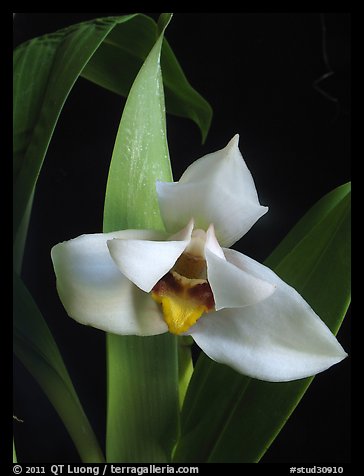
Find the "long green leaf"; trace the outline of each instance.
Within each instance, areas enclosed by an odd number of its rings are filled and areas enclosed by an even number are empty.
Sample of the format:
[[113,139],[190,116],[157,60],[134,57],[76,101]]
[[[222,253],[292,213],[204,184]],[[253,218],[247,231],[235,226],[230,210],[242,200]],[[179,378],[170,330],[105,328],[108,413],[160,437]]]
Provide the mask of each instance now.
[[[108,69],[108,78],[118,84],[126,94],[148,51],[157,39],[157,26],[153,20],[142,15],[129,15],[124,17],[99,19],[72,26],[49,35],[34,39],[18,47],[14,53],[14,190],[14,268],[20,274],[23,253],[32,204],[32,198],[45,155],[63,106],[76,80],[91,60],[99,73],[103,74],[103,68]],[[51,376],[51,369],[60,358],[57,347],[42,316],[30,296],[24,298],[27,292],[23,291],[23,298],[32,302],[25,307],[33,309],[27,316],[16,314],[23,309],[14,312],[17,323],[17,351],[23,362],[32,373],[49,396],[52,394],[52,402],[58,406],[57,410],[68,426],[71,418],[67,411],[67,405],[53,395],[45,375]],[[177,94],[177,84],[182,73],[172,64],[169,77],[170,93],[172,97]],[[56,384],[60,395],[68,395],[70,382],[68,378],[56,379]],[[116,48],[100,63],[99,49],[107,42],[115,44]],[[198,121],[193,116],[194,106],[192,97],[189,111],[179,113]],[[209,122],[201,118],[200,124],[206,134]],[[190,88],[190,95],[195,97],[197,109],[201,110],[201,105],[196,98],[197,94]],[[167,63],[175,61],[173,54],[169,54]],[[58,362],[62,369],[59,373],[66,372],[63,363]],[[14,291],[15,297],[20,290],[17,286]],[[43,340],[46,334],[49,341]],[[39,359],[39,355],[43,355],[43,360]],[[41,367],[45,371],[42,377]],[[122,29],[127,26],[125,34]],[[127,54],[123,54],[124,48]]]
[[[14,53],[14,200],[14,234],[17,231],[34,188],[52,135],[61,111],[69,93],[78,77],[82,74],[89,79],[110,89],[115,90],[110,84],[118,85],[118,93],[126,95],[143,61],[157,38],[157,26],[151,18],[141,15],[127,15],[129,16],[104,18],[78,24],[49,35],[36,38],[19,46]],[[205,137],[211,120],[211,108],[189,85],[170,48],[166,46],[167,52],[165,56],[166,76],[173,112],[197,121]]]
[[102,21],[98,20],[73,26],[55,33],[34,39],[18,47],[14,52],[14,86],[13,90],[14,130],[14,231],[16,232],[36,183],[52,134],[65,101],[76,80],[87,62],[110,31],[117,24],[129,20],[131,16],[113,20],[107,19]]
[[83,462],[103,462],[104,458],[93,431],[81,405],[59,351],[51,333],[30,294],[19,277],[14,273],[14,353],[38,382],[62,419],[81,457]]
[[14,438],[13,440],[13,463],[17,463],[17,458],[15,445]]
[[[74,26],[51,35],[35,39],[17,48],[14,53],[14,112],[13,116],[14,152],[13,163],[14,191],[14,269],[19,275],[21,266],[36,182],[53,132],[63,105],[74,83],[88,59],[116,22],[107,22],[102,25],[96,22]],[[72,385],[56,344],[41,313],[20,279],[16,277],[14,288],[14,352],[36,379],[52,403],[71,434],[82,458],[86,461],[103,461],[103,456]],[[120,18],[119,22],[127,21],[132,16]]]
[[[178,369],[176,340],[174,336],[167,334],[154,337],[140,337],[107,335],[108,388],[107,437],[107,462],[166,462],[170,460],[170,456],[177,437],[179,404],[178,395]],[[124,109],[115,144],[108,179],[104,212],[104,231],[128,228],[162,228],[155,188],[155,180],[171,181],[171,173],[166,136],[164,98],[160,64],[160,52],[163,38],[162,34],[148,56],[132,86]]]
[[[182,435],[175,453],[175,461],[183,462],[258,462],[279,432],[302,397],[312,380],[311,378],[284,383],[265,382],[242,376],[225,366],[217,364],[201,354],[186,397],[182,415]],[[337,333],[348,306],[350,296],[350,184],[337,188],[318,202],[292,230],[265,263],[274,269],[280,277],[292,285],[301,293],[334,333]]]
[[[150,46],[155,40],[155,24],[144,22],[144,17],[137,17],[131,22],[125,23],[122,28],[114,29],[100,46],[88,63],[80,75],[85,78],[113,92],[126,97],[135,77],[135,71],[139,70],[143,60],[147,57],[150,50]],[[203,141],[205,140],[209,129],[212,117],[212,109],[205,99],[191,87],[166,39],[165,38],[162,49],[161,62],[165,93],[166,108],[169,113],[192,119],[200,128]],[[114,58],[120,58],[119,62],[115,62]]]

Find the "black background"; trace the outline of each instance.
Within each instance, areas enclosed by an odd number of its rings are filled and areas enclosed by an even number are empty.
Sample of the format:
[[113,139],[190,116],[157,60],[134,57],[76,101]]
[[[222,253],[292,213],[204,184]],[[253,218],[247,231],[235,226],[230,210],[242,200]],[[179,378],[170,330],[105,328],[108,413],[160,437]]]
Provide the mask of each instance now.
[[[235,133],[240,133],[240,149],[254,177],[261,203],[270,207],[269,211],[234,248],[262,262],[304,213],[326,193],[350,179],[350,13],[277,13],[176,13],[165,34],[189,81],[213,105],[214,117],[206,143],[202,145],[199,130],[191,121],[167,115],[167,126],[171,159],[175,180],[191,162],[203,155],[224,147]],[[50,146],[38,184],[24,262],[23,277],[47,320],[59,346],[81,400],[100,441],[104,443],[105,421],[105,357],[104,334],[97,330],[80,326],[67,317],[57,297],[49,250],[56,243],[86,233],[102,231],[103,199],[109,162],[124,100],[80,78],[69,96]],[[350,461],[350,358],[316,377],[301,403],[262,460],[266,463],[344,463]],[[78,462],[78,456],[57,415],[35,382],[19,362],[15,361],[14,413],[25,422],[13,424],[20,462]],[[123,13],[17,13],[14,22],[14,45],[31,38],[84,20]],[[346,318],[338,336],[346,351],[350,352],[349,322]],[[159,14],[149,13],[156,19]]]

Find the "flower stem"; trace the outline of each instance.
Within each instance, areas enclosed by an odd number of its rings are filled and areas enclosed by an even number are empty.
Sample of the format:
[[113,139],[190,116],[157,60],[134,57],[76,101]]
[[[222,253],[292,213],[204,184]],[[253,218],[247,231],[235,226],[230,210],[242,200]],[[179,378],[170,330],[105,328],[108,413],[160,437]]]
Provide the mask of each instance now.
[[192,359],[191,348],[193,340],[190,336],[183,336],[178,339],[178,360],[179,382],[179,396],[180,408],[182,408],[184,400],[190,380],[192,376],[193,372],[193,363]]

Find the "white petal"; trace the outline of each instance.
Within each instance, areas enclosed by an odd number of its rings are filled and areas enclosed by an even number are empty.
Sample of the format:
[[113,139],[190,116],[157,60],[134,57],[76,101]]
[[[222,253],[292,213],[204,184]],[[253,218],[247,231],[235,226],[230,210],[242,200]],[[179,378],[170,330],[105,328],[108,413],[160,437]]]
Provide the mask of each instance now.
[[238,149],[238,136],[236,135],[225,148],[214,153],[206,155],[189,166],[178,182],[172,183],[157,182],[157,191],[161,213],[167,230],[174,232],[186,224],[193,217],[197,228],[207,229],[210,224],[214,224],[217,236],[220,243],[225,246],[230,246],[243,236],[268,209],[260,205],[253,179]]
[[112,258],[119,269],[125,276],[142,290],[146,292],[150,292],[154,286],[173,266],[190,242],[194,222],[190,222],[188,226],[177,235],[180,240],[166,241],[154,241],[131,239],[113,239],[108,241],[107,244]]
[[215,225],[211,224],[208,229],[206,233],[205,251],[207,249],[209,250],[217,256],[224,260],[226,260],[223,249],[221,247],[216,237],[214,226]]
[[254,304],[270,296],[275,290],[276,286],[265,279],[257,278],[252,274],[228,262],[225,257],[223,249],[220,246],[216,238],[213,225],[208,228],[206,235],[205,256],[207,264],[207,272],[208,280],[214,295],[215,305],[216,310],[227,308],[243,307]]
[[207,271],[208,281],[211,287],[214,297],[216,310],[227,308],[250,306],[259,302],[269,297],[275,290],[275,286],[267,281],[257,278],[232,264],[220,258],[206,248],[205,253],[207,265]]
[[285,283],[271,270],[232,250],[225,250],[226,258],[242,266],[258,278],[268,279],[278,286],[276,291],[268,298],[254,305],[238,309],[227,309],[205,315],[190,329],[190,333],[205,353],[218,362],[227,364],[239,372],[252,377],[269,381],[288,381],[302,378],[316,374],[341,361],[347,355],[330,330],[296,291]]
[[57,281],[57,287],[60,298],[69,316],[82,324],[89,325],[111,333],[126,335],[154,335],[166,332],[167,328],[159,308],[149,295],[140,290],[124,276],[120,272],[110,255],[106,242],[113,238],[121,238],[126,236],[141,237],[161,237],[158,233],[128,230],[124,231],[104,234],[83,235],[75,239],[54,246],[51,253]]

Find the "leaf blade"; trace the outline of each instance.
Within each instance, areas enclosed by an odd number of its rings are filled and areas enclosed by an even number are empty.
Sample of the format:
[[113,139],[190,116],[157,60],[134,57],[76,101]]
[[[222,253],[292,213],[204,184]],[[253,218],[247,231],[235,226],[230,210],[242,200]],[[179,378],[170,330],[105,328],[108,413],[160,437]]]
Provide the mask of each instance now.
[[[168,462],[177,437],[179,401],[178,390],[178,371],[176,337],[168,334],[152,337],[142,337],[107,335],[108,388],[107,437],[107,462]],[[160,52],[163,36],[161,35],[145,61],[130,91],[123,113],[114,148],[109,174],[105,199],[104,218],[104,232],[126,228],[162,228],[155,187],[155,180],[172,180],[166,136],[164,99],[160,65]]]
[[[35,186],[52,135],[65,101],[77,78],[87,62],[108,33],[115,23],[108,21],[80,24],[43,37],[36,38],[18,47],[14,52],[14,143],[15,147],[14,162],[14,188],[13,192],[14,234],[17,230],[30,196]],[[127,21],[130,17],[122,17],[119,22]]]
[[[130,25],[125,25],[124,29],[115,29],[90,60],[82,72],[83,77],[119,95],[127,96],[135,76],[135,72],[139,70],[150,49],[148,47],[156,36],[155,29],[146,23],[140,28],[136,28],[135,32],[130,31]],[[210,128],[212,117],[212,109],[208,102],[191,86],[186,77],[166,38],[164,38],[161,58],[167,111],[178,116],[186,117],[194,121],[201,131],[203,143]],[[116,64],[106,59],[114,57],[117,53],[123,60]],[[129,49],[125,40],[126,36],[132,38],[133,52]],[[140,22],[137,17],[134,23]]]
[[64,423],[81,457],[83,462],[104,462],[104,457],[94,433],[81,405],[58,348],[50,331],[32,297],[20,278],[14,273],[14,352],[17,357],[40,385]]
[[[125,26],[137,22],[141,24],[134,38],[138,39],[146,57],[149,46],[153,44],[156,38],[156,26],[152,20],[142,15],[129,15],[124,17],[105,18],[79,24],[43,37],[34,39],[18,47],[14,55],[14,227],[15,234],[14,261],[16,270],[20,272],[23,252],[32,202],[32,197],[47,149],[64,103],[78,76],[82,74],[93,57],[105,45],[113,43],[115,35],[122,30],[121,25]],[[42,344],[25,349],[27,340],[17,337],[17,341],[18,355],[22,354],[22,362],[30,367],[42,366],[42,358],[36,365],[34,355],[42,356]],[[169,353],[175,353],[175,340],[167,337],[165,345]],[[36,377],[47,393],[47,382],[38,377]],[[141,40],[141,34],[149,28],[149,37]],[[138,68],[145,57],[139,53],[137,64]],[[164,173],[160,178],[170,179],[170,173]],[[59,359],[57,353],[44,359]],[[136,71],[135,63],[133,63],[132,74]],[[31,312],[28,319],[33,319]],[[168,21],[168,15],[164,18]]]
[[[34,39],[17,47],[14,52],[13,74],[14,78],[13,98],[14,108],[14,169],[13,209],[14,213],[13,230],[15,236],[36,183],[53,133],[64,104],[75,82],[80,75],[102,86],[115,91],[115,84],[118,94],[126,95],[138,70],[157,37],[157,26],[151,18],[138,14],[119,17],[108,17],[77,24],[52,34]],[[191,97],[189,109],[184,106],[183,101],[172,108],[174,112],[192,119],[204,128],[202,132],[205,137],[211,121],[211,109],[207,102],[199,96],[185,79],[185,99]],[[184,78],[182,70],[175,67],[176,60],[173,53],[169,50],[166,66],[173,76],[169,80],[169,89],[173,98],[179,88],[174,84]],[[124,45],[133,44],[132,50]],[[201,109],[205,118],[198,119],[201,115]]]

